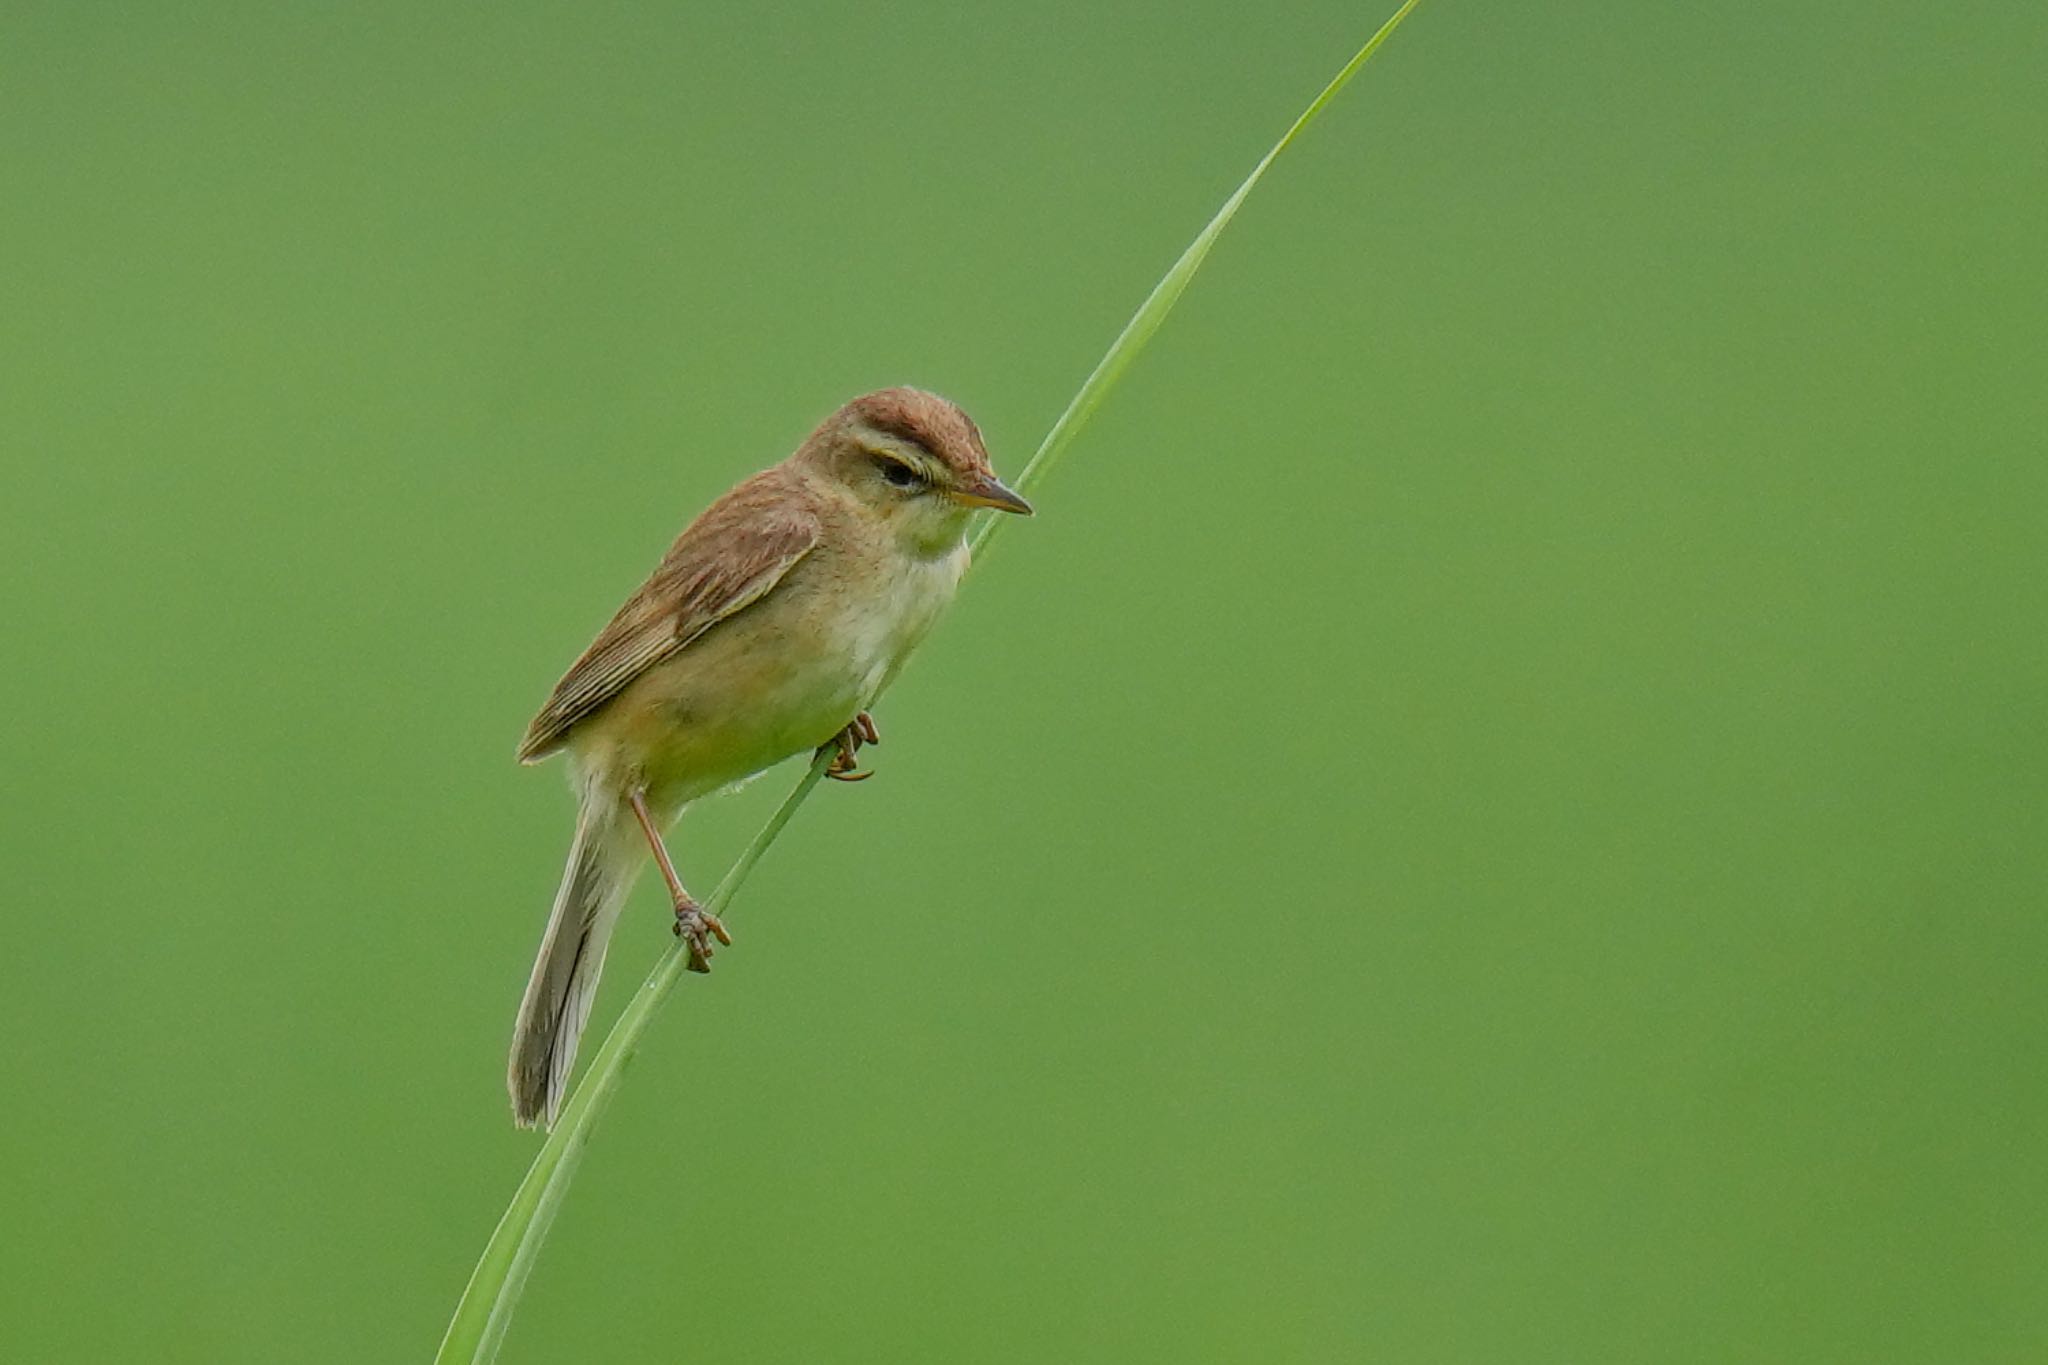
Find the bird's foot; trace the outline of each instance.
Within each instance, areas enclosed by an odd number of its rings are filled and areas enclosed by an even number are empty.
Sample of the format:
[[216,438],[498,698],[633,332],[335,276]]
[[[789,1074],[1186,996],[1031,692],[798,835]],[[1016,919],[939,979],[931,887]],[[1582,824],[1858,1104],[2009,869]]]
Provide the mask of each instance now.
[[879,732],[871,715],[863,710],[827,744],[821,747],[819,752],[836,748],[836,752],[824,775],[835,780],[850,782],[861,781],[873,775],[873,770],[858,770],[858,751],[862,744],[880,744]]
[[719,918],[708,913],[694,900],[685,899],[676,902],[674,933],[689,945],[688,970],[707,974],[710,970],[710,960],[714,953],[713,940],[728,947],[734,940]]

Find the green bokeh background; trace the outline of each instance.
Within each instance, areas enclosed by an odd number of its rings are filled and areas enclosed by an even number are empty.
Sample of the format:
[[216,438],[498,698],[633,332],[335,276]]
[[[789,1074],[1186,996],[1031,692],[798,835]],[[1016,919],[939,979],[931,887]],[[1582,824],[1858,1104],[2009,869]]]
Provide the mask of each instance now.
[[[1427,5],[1250,203],[1175,316],[883,706],[876,781],[819,793],[742,897],[719,972],[678,992],[608,1117],[514,1324],[505,1361],[2028,1361],[2048,1354],[2048,923],[2048,468],[2048,19],[2038,5],[1497,6]],[[1147,287],[1381,11],[1325,2],[1268,6],[10,5],[0,20],[0,507],[4,672],[0,1359],[198,1361],[423,1361],[536,1141],[507,1123],[501,1054],[567,838],[560,774],[516,768],[511,747],[551,682],[694,510],[860,389],[916,381],[961,399],[1014,472]],[[687,816],[675,846],[708,886],[794,773]],[[669,940],[660,896],[644,883],[614,950],[598,1028]]]

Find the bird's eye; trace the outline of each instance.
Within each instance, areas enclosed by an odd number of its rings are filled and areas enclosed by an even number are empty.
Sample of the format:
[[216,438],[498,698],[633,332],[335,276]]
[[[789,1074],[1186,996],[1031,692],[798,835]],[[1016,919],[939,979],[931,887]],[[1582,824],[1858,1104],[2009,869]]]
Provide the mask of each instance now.
[[877,462],[882,476],[891,486],[901,489],[913,488],[923,482],[921,476],[909,466],[897,460],[888,458],[878,458]]

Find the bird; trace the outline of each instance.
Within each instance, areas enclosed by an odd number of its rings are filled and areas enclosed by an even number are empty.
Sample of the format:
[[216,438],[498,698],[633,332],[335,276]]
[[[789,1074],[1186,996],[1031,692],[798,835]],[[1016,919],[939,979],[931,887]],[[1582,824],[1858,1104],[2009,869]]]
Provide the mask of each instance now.
[[785,460],[740,482],[697,516],[556,685],[518,745],[517,758],[528,765],[564,753],[578,810],[567,861],[517,1015],[506,1072],[518,1126],[555,1125],[613,932],[628,893],[650,855],[664,879],[693,971],[709,971],[715,947],[732,943],[730,931],[687,892],[662,837],[688,804],[804,752],[833,750],[827,776],[861,780],[858,750],[881,739],[869,710],[954,596],[969,559],[965,531],[978,508],[1030,516],[1032,505],[996,477],[980,430],[959,405],[921,388],[891,387],[856,397],[823,421]]

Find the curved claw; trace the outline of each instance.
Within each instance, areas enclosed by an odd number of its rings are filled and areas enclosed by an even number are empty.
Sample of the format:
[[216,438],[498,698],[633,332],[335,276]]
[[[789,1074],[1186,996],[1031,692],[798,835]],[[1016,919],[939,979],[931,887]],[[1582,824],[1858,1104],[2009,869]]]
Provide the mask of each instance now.
[[673,929],[676,936],[685,940],[689,947],[688,970],[706,974],[711,970],[710,961],[715,951],[711,940],[727,946],[733,942],[732,936],[719,918],[706,912],[694,901],[678,904],[675,908],[676,919]]
[[835,747],[837,751],[823,775],[836,781],[853,782],[865,780],[873,775],[873,770],[858,770],[858,749],[865,743],[880,744],[879,733],[871,715],[863,710],[819,750],[820,754]]

